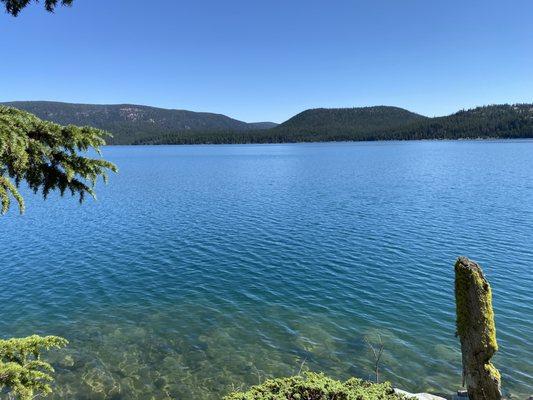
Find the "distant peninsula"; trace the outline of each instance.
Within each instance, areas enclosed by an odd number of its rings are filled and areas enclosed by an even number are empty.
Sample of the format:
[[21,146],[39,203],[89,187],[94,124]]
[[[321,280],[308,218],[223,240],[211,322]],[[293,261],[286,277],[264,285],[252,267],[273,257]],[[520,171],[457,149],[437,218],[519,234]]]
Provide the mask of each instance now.
[[106,105],[77,104],[43,101],[19,101],[0,104],[31,112],[40,118],[62,124],[88,125],[109,131],[114,136],[108,142],[112,144],[133,145],[156,144],[216,144],[350,141],[500,138],[533,138],[533,104],[507,104],[483,106],[440,117],[427,117],[398,107],[386,106],[329,109],[323,108],[306,110],[279,125],[271,122],[246,123],[220,114],[166,109],[130,104]]

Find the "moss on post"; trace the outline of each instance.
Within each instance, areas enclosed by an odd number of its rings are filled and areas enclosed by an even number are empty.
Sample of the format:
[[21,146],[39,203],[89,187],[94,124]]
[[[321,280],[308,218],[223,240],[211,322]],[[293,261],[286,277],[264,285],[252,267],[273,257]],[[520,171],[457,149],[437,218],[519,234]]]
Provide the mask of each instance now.
[[465,257],[459,257],[455,264],[455,288],[457,323],[457,333],[460,339],[461,345],[464,382],[471,400],[498,400],[502,398],[500,386],[500,375],[497,369],[489,361],[498,349],[492,302],[492,294],[490,286],[479,265]]

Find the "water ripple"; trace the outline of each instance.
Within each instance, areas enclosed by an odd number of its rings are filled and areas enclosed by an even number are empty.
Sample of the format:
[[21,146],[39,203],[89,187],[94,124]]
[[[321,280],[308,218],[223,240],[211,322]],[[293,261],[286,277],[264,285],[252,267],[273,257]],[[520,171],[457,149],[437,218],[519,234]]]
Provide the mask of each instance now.
[[51,354],[57,373],[56,399],[216,399],[236,387],[258,383],[267,377],[294,374],[304,362],[306,368],[324,371],[340,379],[352,376],[372,378],[372,358],[365,340],[384,339],[383,377],[408,390],[450,393],[460,385],[460,352],[454,329],[453,264],[457,255],[468,255],[482,264],[493,286],[500,351],[496,357],[507,395],[526,397],[533,386],[533,301],[531,295],[533,251],[533,141],[501,142],[425,142],[238,146],[108,147],[104,153],[121,167],[109,186],[99,188],[99,201],[80,207],[73,201],[51,197],[46,203],[27,193],[28,211],[24,217],[8,214],[0,225],[2,240],[0,273],[1,335],[5,337],[39,333],[64,335],[72,342],[66,351]]

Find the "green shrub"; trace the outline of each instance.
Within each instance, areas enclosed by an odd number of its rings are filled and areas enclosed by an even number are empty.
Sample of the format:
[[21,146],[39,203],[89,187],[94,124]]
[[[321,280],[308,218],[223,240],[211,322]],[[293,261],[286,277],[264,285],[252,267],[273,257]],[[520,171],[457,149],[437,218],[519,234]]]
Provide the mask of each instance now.
[[54,370],[50,364],[40,359],[40,355],[43,350],[48,350],[54,348],[62,348],[68,344],[67,340],[56,336],[50,336],[42,337],[37,335],[33,335],[25,338],[16,338],[5,340],[0,340],[0,393],[9,393],[12,397],[24,400],[30,400],[39,395],[46,395],[52,392],[50,384],[53,380],[51,374]]
[[391,384],[387,382],[378,384],[353,378],[343,382],[332,379],[320,373],[315,373],[307,372],[306,374],[285,378],[271,379],[266,381],[262,384],[251,388],[245,392],[239,392],[233,393],[225,397],[224,400],[386,400],[404,400],[403,396],[395,394]]

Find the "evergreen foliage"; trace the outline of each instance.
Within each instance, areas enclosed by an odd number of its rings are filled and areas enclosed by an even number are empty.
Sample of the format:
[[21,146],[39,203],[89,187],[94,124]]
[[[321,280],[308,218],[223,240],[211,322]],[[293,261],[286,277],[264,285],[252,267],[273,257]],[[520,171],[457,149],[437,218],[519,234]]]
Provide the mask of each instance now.
[[533,138],[533,104],[505,104],[479,107],[468,110],[462,110],[449,116],[430,118],[418,122],[407,124],[383,133],[383,138],[390,138],[414,140],[426,139],[499,138]]
[[384,106],[332,109],[319,108],[305,111],[277,126],[272,123],[246,123],[218,114],[163,109],[152,107],[132,105],[91,105],[36,101],[3,103],[32,113],[43,119],[62,124],[89,125],[114,133],[110,144],[223,144],[246,143],[275,143],[339,141],[410,140],[430,139],[533,138],[533,104],[497,105],[480,107],[469,110],[462,110],[449,116],[429,118],[401,108]]
[[131,143],[136,144],[193,144],[208,143],[219,144],[242,143],[280,143],[305,142],[350,141],[404,140],[443,139],[514,138],[533,138],[533,104],[517,104],[515,105],[499,105],[480,107],[470,110],[463,110],[449,116],[429,118],[394,107],[370,107],[350,109],[319,109],[306,111],[271,129],[251,130],[238,132],[229,130],[218,131],[174,132],[156,136],[150,135]]
[[35,193],[41,191],[45,199],[52,190],[58,190],[62,196],[67,191],[79,197],[81,203],[87,194],[95,196],[94,189],[98,176],[107,181],[107,171],[117,172],[117,166],[103,159],[87,157],[77,154],[92,149],[99,153],[100,146],[104,145],[106,133],[92,127],[61,126],[51,122],[43,121],[31,114],[12,108],[0,106],[0,200],[1,212],[6,213],[10,206],[12,197],[17,201],[21,214],[24,210],[24,201],[18,189],[19,184],[24,180]]
[[425,120],[426,117],[398,107],[380,106],[374,107],[343,108],[335,109],[330,109],[322,108],[307,110],[291,118],[279,126],[276,130],[294,134],[305,133],[310,136],[334,136],[340,134],[346,134],[358,136],[365,135],[386,130],[414,122]]
[[[24,210],[24,201],[18,189],[19,184],[24,180],[34,192],[42,191],[44,198],[53,190],[58,190],[62,195],[68,190],[73,195],[78,195],[81,203],[87,193],[94,196],[94,186],[99,176],[106,180],[108,170],[117,171],[116,166],[108,161],[86,157],[79,154],[92,149],[99,153],[100,146],[104,145],[105,132],[91,127],[61,126],[51,122],[43,121],[30,113],[12,108],[0,106],[0,204],[2,213],[8,212],[12,197],[17,201],[21,214]],[[43,337],[34,335],[29,337],[0,340],[0,392],[22,400],[28,400],[51,393],[51,386],[53,369],[51,365],[40,358],[42,351],[67,346],[67,340],[56,336]]]
[[[17,16],[23,8],[24,8],[32,2],[32,1],[37,2],[40,0],[0,0],[5,6],[6,11],[13,16]],[[56,6],[60,4],[64,6],[69,6],[73,4],[73,0],[45,0],[44,3],[45,9],[50,12],[53,12]]]
[[256,386],[245,392],[235,392],[225,397],[224,400],[404,400],[404,396],[395,393],[390,383],[385,383],[377,384],[355,378],[352,378],[344,382],[334,380],[320,373],[307,372],[303,375],[299,375],[286,378],[270,379],[260,385]]
[[54,371],[51,365],[40,358],[42,351],[46,350],[62,348],[68,344],[68,340],[54,336],[48,336],[44,337],[33,335],[25,338],[19,338],[4,340],[0,340],[0,393],[8,393],[10,397],[14,397],[23,400],[30,400],[39,395],[46,395],[52,392],[50,384],[53,380],[51,375]]
[[278,124],[268,123],[269,122],[247,123],[219,114],[203,112],[195,112],[184,110],[177,110],[129,104],[105,105],[78,104],[46,101],[23,101],[21,102],[10,102],[0,104],[23,110],[34,114],[40,118],[64,125],[92,126],[112,133],[113,137],[108,142],[112,144],[130,144],[137,140],[149,137],[154,137],[181,132],[216,132],[221,131],[238,132],[269,128]]

